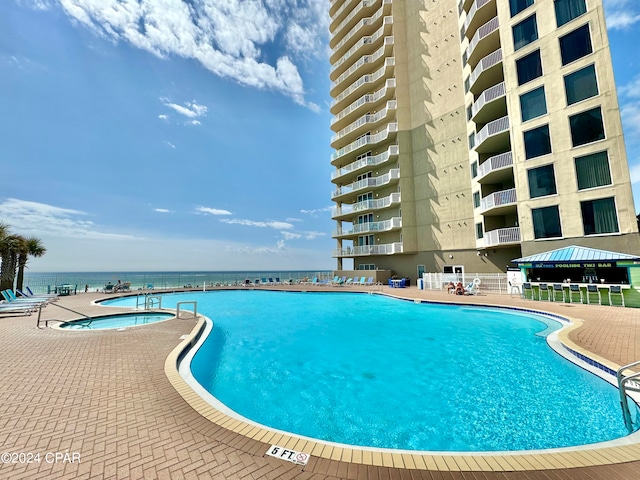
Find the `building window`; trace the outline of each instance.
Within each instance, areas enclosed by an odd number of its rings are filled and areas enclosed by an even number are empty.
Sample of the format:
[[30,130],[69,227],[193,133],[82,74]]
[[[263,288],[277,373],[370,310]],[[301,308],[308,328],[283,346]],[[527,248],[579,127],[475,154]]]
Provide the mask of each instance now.
[[553,195],[557,193],[554,171],[553,165],[546,165],[541,167],[528,170],[528,179],[530,195],[530,198],[536,198],[544,196]]
[[469,135],[468,142],[469,140],[469,149],[473,149],[475,146],[475,133],[471,133],[473,134]]
[[534,14],[523,21],[517,24],[513,28],[514,50],[516,51],[538,39],[538,33],[537,28],[536,15]]
[[468,93],[470,89],[470,77],[467,77],[464,82],[465,92],[466,93]]
[[471,170],[472,178],[476,178],[478,175],[478,164],[477,162],[473,162],[471,165]]
[[596,74],[594,65],[591,65],[565,76],[564,78],[567,101],[567,105],[571,105],[581,101],[598,95],[598,88]]
[[525,153],[526,159],[530,159],[551,153],[551,147],[549,127],[548,125],[543,125],[543,126],[524,132]]
[[604,127],[602,118],[601,107],[597,107],[592,109],[569,117],[572,141],[574,147],[605,139]]
[[474,208],[479,208],[480,206],[480,192],[474,192],[473,195],[473,200]]
[[586,24],[581,27],[560,38],[560,45],[562,65],[566,65],[593,52],[589,29],[589,25]]
[[532,216],[534,231],[534,235],[535,239],[548,238],[553,238],[562,237],[558,205],[536,209],[532,209]]
[[516,15],[530,6],[534,4],[534,0],[509,0],[511,16],[512,17]]
[[581,207],[584,230],[585,235],[603,234],[610,233],[617,233],[619,230],[614,197],[601,199],[581,202]]
[[375,264],[359,264],[358,266],[358,270],[376,270],[376,268]]
[[610,169],[607,152],[606,151],[575,158],[575,165],[578,188],[578,190],[588,189],[612,184]]
[[536,51],[517,60],[516,65],[518,80],[518,84],[522,85],[543,75],[540,53],[539,49]]
[[543,115],[547,113],[546,101],[545,96],[544,85],[534,90],[520,96],[520,101],[522,121],[524,122]]
[[483,224],[481,223],[477,223],[476,225],[475,223],[476,229],[476,238],[478,239],[482,239],[483,237]]
[[554,4],[557,23],[557,28],[580,16],[586,12],[586,4],[585,0],[554,0]]
[[473,115],[473,106],[471,105],[470,104],[467,108],[467,120],[471,120],[471,119]]

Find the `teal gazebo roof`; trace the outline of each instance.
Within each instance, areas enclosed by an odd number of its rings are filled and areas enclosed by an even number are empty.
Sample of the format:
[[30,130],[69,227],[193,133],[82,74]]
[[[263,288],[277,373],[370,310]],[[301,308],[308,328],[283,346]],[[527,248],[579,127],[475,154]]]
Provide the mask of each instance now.
[[577,246],[571,246],[524,257],[513,260],[513,263],[519,264],[534,263],[561,263],[572,262],[605,261],[609,262],[613,261],[630,260],[640,260],[640,256],[636,255],[632,255],[609,251]]

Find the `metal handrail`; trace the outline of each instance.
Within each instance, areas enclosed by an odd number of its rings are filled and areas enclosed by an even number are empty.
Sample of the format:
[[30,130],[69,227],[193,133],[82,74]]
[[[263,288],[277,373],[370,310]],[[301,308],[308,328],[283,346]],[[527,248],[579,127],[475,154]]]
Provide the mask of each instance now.
[[176,316],[179,320],[180,316],[180,309],[181,305],[188,304],[193,304],[193,316],[197,318],[197,302],[195,301],[180,301],[182,302],[177,302],[176,307]]
[[[93,319],[93,318],[85,314],[66,307],[64,307],[55,303],[47,303],[47,305],[52,305],[57,307],[71,312],[84,317],[90,322],[85,325],[90,325]],[[40,303],[38,311],[37,324],[37,328],[40,328],[40,322],[42,309],[43,305]],[[48,322],[53,320],[45,320],[45,327],[48,327]],[[54,321],[59,321],[58,319]]]
[[626,376],[622,375],[624,371],[633,367],[640,365],[640,361],[637,361],[624,366],[617,370],[616,375],[618,386],[623,417],[626,427],[631,434],[633,431],[633,421],[632,421],[626,396],[627,389],[629,391],[640,392],[640,383],[636,382],[635,379],[640,378],[640,372]]

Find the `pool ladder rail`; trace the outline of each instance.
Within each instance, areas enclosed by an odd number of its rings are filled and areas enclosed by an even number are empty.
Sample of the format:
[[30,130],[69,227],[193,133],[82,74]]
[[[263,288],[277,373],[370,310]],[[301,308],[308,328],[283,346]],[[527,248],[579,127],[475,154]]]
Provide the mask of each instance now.
[[631,433],[634,431],[632,418],[628,403],[627,392],[635,392],[640,393],[640,372],[624,375],[624,371],[640,365],[640,361],[636,361],[636,362],[626,365],[617,370],[616,375],[618,383],[621,407],[626,428]]

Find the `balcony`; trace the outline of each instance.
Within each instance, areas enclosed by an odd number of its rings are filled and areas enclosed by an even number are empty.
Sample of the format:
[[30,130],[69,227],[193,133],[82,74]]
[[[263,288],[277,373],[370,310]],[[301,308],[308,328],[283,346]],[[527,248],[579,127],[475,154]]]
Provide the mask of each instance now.
[[[351,110],[347,112],[341,111],[339,103],[347,99],[356,93],[364,91],[373,87],[375,83],[379,82],[383,87],[374,94],[379,96],[374,98],[370,93],[361,98],[366,97],[370,99],[365,101],[376,101],[387,93],[380,93],[387,90],[396,87],[395,78],[388,78],[393,75],[392,68],[395,64],[395,59],[391,57],[385,60],[384,66],[374,73],[369,75],[365,75],[361,77],[333,100],[330,109],[332,113],[340,112],[332,121],[332,124],[338,121],[351,112]],[[379,80],[386,78],[386,80],[384,84]],[[345,109],[354,108],[353,104]]]
[[386,152],[373,156],[367,156],[334,171],[331,176],[332,182],[340,178],[350,175],[354,175],[360,171],[374,166],[381,165],[397,157],[399,152],[399,148],[398,145],[390,145]]
[[[385,12],[382,8],[371,17],[361,19],[340,41],[332,50],[330,61],[332,64],[339,56],[343,55],[347,45],[352,41],[366,35],[370,35],[378,22]],[[383,19],[384,24],[388,23],[392,23],[394,17],[388,16]]]
[[[380,0],[362,0],[351,12],[351,13],[340,22],[340,24],[334,27],[334,21],[331,22],[330,29],[332,36],[331,41],[336,40],[336,44],[339,37],[340,38],[341,31],[348,27],[352,27],[353,21],[356,17],[360,17],[367,14],[363,10],[375,5]],[[383,6],[392,4],[392,0],[383,0],[382,3]],[[333,48],[333,44],[329,46]]]
[[[369,54],[381,43],[380,41],[386,33],[387,34],[391,33],[391,29],[387,28],[384,25],[373,34],[374,35],[361,37],[346,53],[331,66],[330,77],[333,81],[339,75],[344,72],[348,65],[350,60],[353,59],[356,54],[362,55]],[[393,17],[385,17],[389,19]]]
[[510,126],[509,119],[508,115],[488,123],[476,134],[476,144],[474,148],[478,153],[486,153],[504,150],[509,146],[509,130]]
[[333,154],[331,159],[332,163],[342,157],[348,154],[357,152],[364,149],[382,142],[393,136],[398,130],[398,123],[389,123],[385,129],[375,134],[367,134],[357,140],[335,152]]
[[478,166],[476,181],[481,184],[493,184],[502,183],[503,180],[513,176],[512,172],[513,162],[513,156],[512,151],[489,157],[485,162]]
[[403,253],[403,245],[400,241],[395,243],[376,245],[372,245],[348,247],[340,249],[335,249],[333,252],[333,257],[349,257],[371,255],[389,255]]
[[347,218],[340,218],[349,216],[359,212],[373,211],[387,208],[398,205],[401,200],[401,194],[399,193],[393,193],[387,197],[376,199],[367,200],[350,205],[346,204],[332,209],[332,218],[337,219],[344,220]]
[[331,144],[332,148],[336,148],[335,142],[342,141],[342,142],[349,141],[350,134],[352,138],[361,133],[365,130],[369,130],[376,127],[380,123],[384,121],[389,122],[394,119],[387,117],[391,114],[395,113],[397,106],[397,102],[394,100],[390,100],[382,110],[372,114],[367,114],[361,117],[357,120],[341,130],[331,138]]
[[[330,15],[330,22],[333,22],[344,19],[344,17],[347,13],[349,8],[353,8],[353,4],[356,3],[354,0],[344,0],[343,4],[332,13]],[[330,8],[330,10],[334,10],[333,5]],[[362,2],[365,3],[367,2]]]
[[380,176],[366,178],[338,188],[332,194],[332,200],[349,195],[353,194],[361,190],[375,188],[397,182],[400,177],[400,169],[391,169],[389,172]]
[[372,68],[376,68],[378,62],[385,57],[386,53],[391,53],[392,49],[387,47],[393,47],[394,37],[385,37],[384,40],[383,46],[374,53],[370,55],[363,56],[357,61],[347,70],[340,75],[331,85],[330,90],[330,94],[333,96],[336,90],[341,84],[366,65]]
[[498,49],[481,59],[477,66],[472,72],[469,78],[470,91],[475,94],[484,90],[489,87],[494,85],[504,79],[504,74],[502,68],[502,63],[503,59],[502,50]]
[[485,215],[501,215],[514,209],[512,208],[517,204],[516,189],[511,189],[495,192],[481,199],[480,214]]
[[472,105],[472,120],[477,123],[483,124],[489,121],[503,116],[507,114],[506,97],[506,90],[505,83],[503,82],[482,92],[482,93]]
[[512,227],[510,228],[503,228],[486,232],[484,234],[482,239],[477,240],[477,247],[482,248],[499,247],[497,246],[517,244],[521,242],[520,227]]
[[464,22],[463,30],[466,37],[471,39],[474,34],[477,30],[479,26],[484,24],[497,15],[497,8],[496,1],[492,0],[476,0],[471,7]]
[[394,217],[390,219],[378,222],[370,222],[355,224],[350,228],[340,228],[333,231],[332,236],[333,238],[354,236],[371,233],[382,232],[386,232],[396,230],[402,227],[402,217]]
[[474,68],[480,59],[500,47],[499,26],[499,21],[498,17],[495,17],[480,27],[471,40],[466,50],[465,54],[469,65]]

